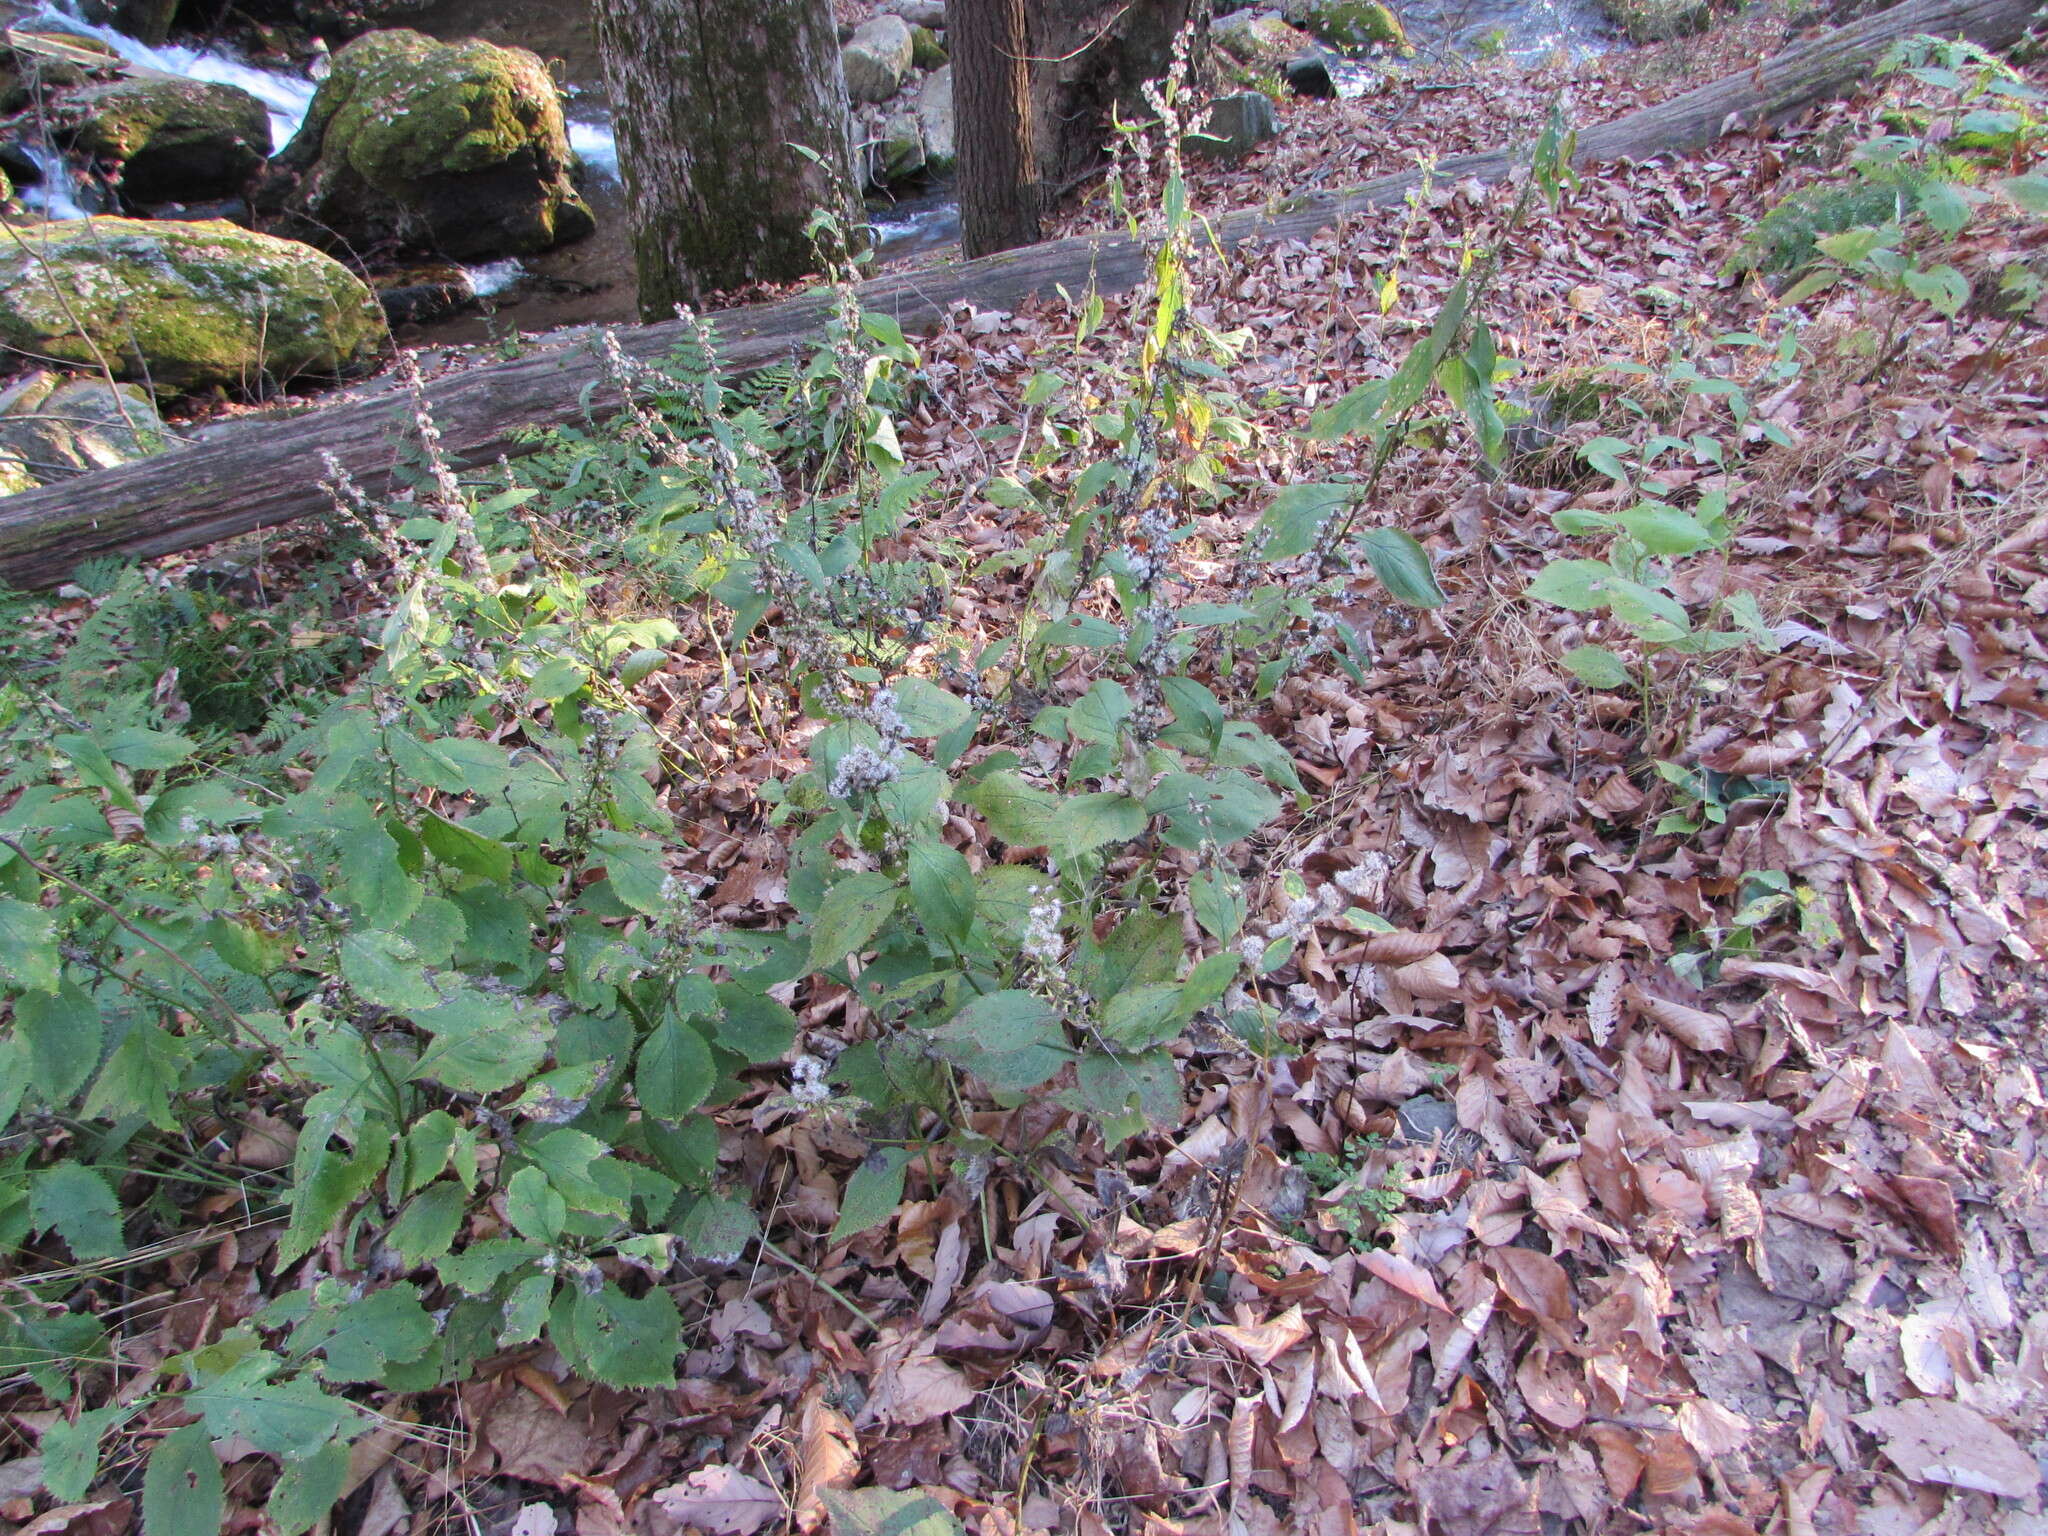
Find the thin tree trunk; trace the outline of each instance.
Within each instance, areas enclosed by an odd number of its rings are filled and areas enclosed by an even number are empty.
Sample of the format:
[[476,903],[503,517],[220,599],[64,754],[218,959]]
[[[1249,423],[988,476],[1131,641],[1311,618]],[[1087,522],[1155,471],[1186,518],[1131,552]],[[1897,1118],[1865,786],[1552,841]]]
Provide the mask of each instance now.
[[[699,304],[703,292],[796,277],[816,268],[808,226],[813,210],[830,208],[850,227],[857,210],[848,108],[831,0],[595,0],[596,33],[611,98],[634,247],[641,316],[667,318],[677,303]],[[811,160],[792,145],[811,149],[824,163]]]
[[[249,419],[212,429],[194,446],[0,499],[0,585],[51,586],[95,555],[156,556],[329,510],[311,466],[327,451],[371,491],[390,483],[410,406],[385,380],[376,394],[285,419]],[[1697,150],[1735,126],[1754,131],[1858,83],[1896,38],[1918,32],[1967,37],[1990,49],[2010,46],[2031,24],[2036,0],[1910,0],[1890,11],[1796,44],[1766,63],[1580,134],[1575,161],[1581,166]],[[860,285],[863,308],[895,317],[906,330],[935,323],[959,301],[1008,310],[1059,285],[1116,294],[1139,284],[1153,270],[1147,245],[1126,235],[1076,236],[970,263],[939,263],[878,277]],[[426,397],[449,451],[473,462],[531,450],[517,430],[614,408],[595,355],[560,347],[429,383]],[[1214,221],[1221,245],[1305,238],[1342,217],[1401,207],[1422,178],[1409,171],[1345,191],[1298,196],[1273,211],[1249,210]],[[737,373],[785,360],[813,339],[829,314],[829,298],[804,297],[714,315],[722,358]],[[1436,166],[1438,182],[1499,180],[1527,159],[1518,149],[1454,157]],[[674,321],[621,331],[618,342],[633,357],[658,360],[688,338]]]
[[949,23],[963,252],[969,259],[1036,242],[1040,237],[1040,193],[1037,179],[1030,85],[1029,32],[1025,0],[951,0]]

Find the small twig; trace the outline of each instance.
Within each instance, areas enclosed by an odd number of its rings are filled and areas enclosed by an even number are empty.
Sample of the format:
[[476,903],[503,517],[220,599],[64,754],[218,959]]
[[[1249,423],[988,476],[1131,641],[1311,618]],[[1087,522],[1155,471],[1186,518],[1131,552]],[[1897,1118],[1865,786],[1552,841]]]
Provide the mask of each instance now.
[[832,1284],[822,1279],[816,1271],[786,1253],[763,1236],[759,1240],[762,1251],[787,1267],[805,1276],[811,1283],[831,1297],[877,1334],[882,1331],[882,1325],[876,1318]]

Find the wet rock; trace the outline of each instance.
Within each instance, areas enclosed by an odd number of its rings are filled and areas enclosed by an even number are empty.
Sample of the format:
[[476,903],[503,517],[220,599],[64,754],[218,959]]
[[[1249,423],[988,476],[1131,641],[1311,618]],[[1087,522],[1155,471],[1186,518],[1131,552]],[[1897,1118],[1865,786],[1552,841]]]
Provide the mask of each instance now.
[[67,91],[47,109],[52,135],[63,148],[115,170],[113,184],[127,206],[230,197],[245,188],[262,168],[272,149],[269,114],[262,100],[233,85],[195,81],[150,72]]
[[1220,160],[1238,160],[1279,134],[1279,128],[1273,100],[1261,92],[1247,91],[1223,97],[1213,102],[1201,129],[1187,138],[1188,147],[1198,153]]
[[919,88],[915,108],[922,140],[925,166],[933,175],[944,175],[952,170],[956,160],[956,144],[951,65],[926,76]]
[[223,221],[245,227],[252,227],[253,212],[247,199],[237,197],[198,202],[154,204],[139,210],[141,216],[154,220],[192,222]]
[[110,47],[96,39],[68,32],[13,29],[4,32],[5,43],[0,43],[0,112],[12,113],[32,105],[37,93],[79,86],[93,80],[105,78],[125,67]]
[[556,85],[538,55],[474,40],[446,45],[409,30],[370,32],[334,54],[300,131],[278,157],[264,200],[282,211],[279,230],[321,245],[346,243],[358,249],[388,242],[426,248],[459,261],[535,253],[588,234],[595,222],[570,180],[572,158]]
[[910,24],[898,15],[883,14],[862,24],[840,51],[849,99],[855,103],[876,103],[888,100],[903,86],[913,68],[914,41]]
[[73,379],[50,370],[37,370],[0,392],[0,494],[10,494],[165,451],[172,443],[148,393],[134,384],[109,384],[101,379]]
[[1211,25],[1211,39],[1222,52],[1241,64],[1254,66],[1274,65],[1307,52],[1313,45],[1312,38],[1273,11],[1246,8],[1217,19]]
[[1289,61],[1284,72],[1287,85],[1298,95],[1322,99],[1354,99],[1363,95],[1376,77],[1370,66],[1336,56],[1327,50],[1319,48]]
[[1289,6],[1288,19],[1330,46],[1347,49],[1375,46],[1388,47],[1405,54],[1414,52],[1398,15],[1380,0],[1297,0]]
[[914,111],[905,110],[891,114],[886,121],[881,135],[877,180],[883,185],[894,185],[925,173],[927,165],[919,119]]
[[916,69],[926,71],[938,69],[948,63],[949,56],[945,47],[931,28],[923,26],[912,26],[913,50],[913,64]]
[[946,7],[942,0],[883,0],[882,11],[899,16],[914,26],[932,29],[944,29],[947,24]]
[[110,25],[153,46],[159,46],[167,40],[180,0],[83,0],[78,12],[87,20],[99,24]]
[[0,344],[41,356],[94,367],[103,357],[118,377],[152,386],[162,396],[216,387],[253,394],[302,376],[336,377],[362,370],[389,340],[383,315],[368,289],[339,263],[307,246],[215,222],[196,223],[100,218],[56,221],[22,231],[22,238],[0,247]]
[[388,322],[394,327],[403,324],[428,324],[454,316],[474,306],[477,297],[468,275],[459,267],[451,265],[433,265],[379,275],[374,280],[377,297]]

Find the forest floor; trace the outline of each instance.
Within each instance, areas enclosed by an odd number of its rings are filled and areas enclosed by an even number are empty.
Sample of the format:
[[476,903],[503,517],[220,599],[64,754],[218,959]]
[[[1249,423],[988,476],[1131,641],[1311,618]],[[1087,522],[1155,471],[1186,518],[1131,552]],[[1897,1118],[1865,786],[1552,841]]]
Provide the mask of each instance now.
[[[1740,535],[1685,580],[1756,593],[1780,643],[1674,667],[1647,693],[1586,688],[1558,665],[1587,620],[1521,596],[1533,573],[1567,546],[1552,515],[1610,508],[1613,488],[1534,453],[1503,478],[1427,441],[1396,456],[1366,516],[1420,537],[1451,601],[1425,614],[1389,605],[1363,577],[1345,616],[1372,649],[1369,668],[1289,676],[1257,720],[1291,755],[1316,802],[1253,852],[1272,917],[1283,871],[1343,887],[1397,932],[1315,927],[1268,987],[1286,1020],[1281,1055],[1186,1044],[1183,1121],[1138,1136],[1114,1158],[1051,1103],[977,1110],[974,1126],[1004,1146],[1053,1145],[1052,1159],[1001,1167],[979,1188],[919,1167],[895,1219],[836,1247],[826,1235],[865,1144],[846,1124],[799,1113],[774,1072],[722,1113],[725,1170],[752,1196],[779,1251],[678,1285],[690,1349],[673,1392],[629,1393],[579,1383],[543,1348],[502,1357],[460,1390],[381,1401],[388,1426],[358,1443],[339,1531],[741,1535],[821,1525],[823,1486],[923,1487],[974,1534],[1307,1535],[2040,1536],[2048,1433],[2048,984],[2048,332],[1906,312],[1899,362],[1876,384],[1846,338],[1868,319],[1847,294],[1806,305],[1807,371],[1757,404],[1794,444],[1728,484]],[[1686,158],[1604,168],[1506,243],[1487,318],[1528,381],[1642,362],[1724,329],[1776,334],[1795,321],[1723,263],[1784,191],[1879,122],[1875,96]],[[1500,237],[1517,190],[1439,183],[1407,209],[1197,269],[1196,309],[1255,338],[1233,385],[1267,406],[1198,547],[1235,548],[1277,486],[1356,467],[1356,450],[1301,441],[1311,407],[1394,367],[1470,254]],[[1240,167],[1193,170],[1194,204],[1209,213],[1533,137],[1555,96],[1586,125],[1760,58],[1778,39],[1763,27],[1556,69],[1494,65],[1351,102],[1283,102],[1283,136]],[[731,721],[700,709],[722,666],[705,628],[643,691],[649,720],[707,775],[668,786],[714,918],[739,925],[784,919],[785,850],[753,791],[788,768],[798,715]],[[1074,310],[1054,301],[1013,315],[966,312],[919,346],[932,394],[898,428],[909,468],[938,471],[951,540],[996,556],[1040,530],[985,489],[1010,464],[980,429],[1028,419],[1027,382],[1072,347]],[[187,1349],[264,1303],[274,1224],[126,1276],[131,1360]],[[0,1405],[0,1533],[116,1536],[134,1517],[120,1490],[56,1513],[38,1503],[28,1461],[57,1409],[24,1387]],[[1654,830],[1680,798],[1655,762],[1774,786],[1693,833]],[[319,562],[321,535],[300,527],[251,540],[274,586]],[[1014,593],[999,574],[953,594],[961,627],[994,634]],[[844,992],[799,1004],[805,1030],[830,1033],[852,1012]],[[1232,563],[1195,557],[1189,579],[1236,591]],[[94,602],[73,593],[46,614],[59,633]],[[157,562],[167,582],[210,556]],[[253,1497],[228,1528],[261,1528]]]

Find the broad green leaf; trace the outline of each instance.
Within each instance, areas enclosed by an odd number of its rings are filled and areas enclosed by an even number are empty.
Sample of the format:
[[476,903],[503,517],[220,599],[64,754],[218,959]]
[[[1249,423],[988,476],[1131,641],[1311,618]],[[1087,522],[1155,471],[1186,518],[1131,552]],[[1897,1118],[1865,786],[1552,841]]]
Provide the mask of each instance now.
[[281,1382],[268,1380],[283,1364],[277,1355],[259,1350],[240,1359],[219,1376],[193,1386],[184,1394],[184,1406],[203,1414],[205,1432],[218,1439],[240,1436],[259,1450],[290,1461],[313,1454],[357,1424],[358,1410],[343,1398],[327,1393],[314,1381],[302,1377]]
[[608,1281],[594,1294],[570,1288],[567,1309],[558,1296],[550,1336],[560,1342],[558,1331],[567,1310],[571,1355],[592,1378],[615,1388],[648,1390],[672,1387],[676,1382],[675,1363],[680,1351],[681,1318],[667,1291],[657,1286],[638,1298],[628,1297],[616,1283]]
[[497,744],[470,738],[446,737],[425,741],[402,729],[392,728],[385,731],[385,744],[400,773],[422,784],[451,794],[470,793],[488,796],[502,793],[513,776],[507,749]]
[[905,1148],[885,1147],[872,1151],[850,1177],[841,1198],[839,1215],[830,1239],[834,1243],[846,1240],[879,1225],[895,1214],[902,1201],[907,1166],[913,1160],[914,1152]]
[[922,837],[912,843],[907,856],[908,887],[912,905],[927,933],[954,946],[964,945],[971,931],[975,909],[975,891],[971,868],[963,854],[934,837]]
[[1528,596],[1577,612],[1592,612],[1607,608],[1612,602],[1607,589],[1618,573],[1606,562],[1587,559],[1552,559],[1525,588]]
[[706,1100],[718,1075],[706,1040],[695,1028],[672,1017],[659,1022],[640,1045],[634,1069],[634,1091],[643,1111],[662,1120],[678,1121]]
[[321,1352],[325,1355],[324,1378],[339,1383],[373,1382],[381,1379],[388,1365],[412,1361],[425,1353],[435,1340],[435,1325],[420,1303],[418,1287],[402,1282],[371,1291],[357,1299],[319,1311],[293,1331],[293,1353]]
[[1660,503],[1646,503],[1615,515],[1615,520],[1651,554],[1662,556],[1681,556],[1696,553],[1715,547],[1717,540],[1691,513]]
[[1580,645],[1566,652],[1561,659],[1565,667],[1582,681],[1593,687],[1603,689],[1623,689],[1632,685],[1634,678],[1625,663],[1612,650],[1596,645]]
[[53,914],[12,898],[0,897],[0,974],[28,991],[56,992],[60,975]]
[[2048,175],[2036,173],[2009,178],[2000,183],[2001,190],[2025,212],[2037,215],[2048,215]]
[[735,982],[718,983],[716,994],[718,1010],[716,1029],[718,1044],[757,1065],[781,1059],[789,1050],[797,1034],[796,1018],[789,1008],[767,994]]
[[1926,270],[1909,269],[1900,276],[1904,286],[1914,297],[1930,304],[1943,314],[1953,318],[1968,300],[1970,292],[1968,280],[1952,266],[1942,264]]
[[1204,870],[1190,882],[1190,897],[1193,914],[1205,932],[1222,944],[1231,944],[1242,929],[1248,911],[1241,881],[1236,875],[1217,870]]
[[146,1464],[143,1482],[142,1525],[145,1536],[220,1536],[225,1506],[224,1478],[204,1425],[194,1423],[171,1432],[157,1442]]
[[341,969],[343,977],[364,1001],[398,1012],[431,1009],[442,999],[429,980],[414,943],[399,934],[359,928],[345,935],[341,945]]
[[1111,842],[1126,842],[1143,834],[1149,822],[1149,814],[1142,802],[1127,794],[1104,792],[1068,797],[1060,802],[1057,812],[1057,835],[1053,844],[1062,858],[1073,859]]
[[322,1145],[308,1153],[308,1142],[318,1139],[302,1133],[299,1152],[301,1163],[311,1165],[293,1189],[291,1216],[279,1241],[277,1262],[281,1266],[297,1261],[325,1238],[343,1214],[374,1185],[388,1158],[389,1139],[369,1139],[352,1155]]
[[1427,551],[1413,536],[1403,530],[1385,527],[1368,530],[1359,541],[1370,565],[1391,596],[1409,606],[1426,609],[1442,606],[1448,599],[1437,583]]
[[523,1236],[536,1243],[551,1245],[560,1238],[568,1216],[567,1202],[539,1168],[529,1167],[518,1170],[507,1182],[504,1204],[507,1218]]
[[922,677],[909,676],[898,679],[892,686],[899,713],[912,737],[938,737],[962,724],[972,712],[967,702]]
[[465,990],[437,1007],[416,1010],[412,1018],[432,1036],[408,1075],[412,1081],[434,1080],[459,1093],[497,1093],[525,1080],[542,1064],[553,1035],[553,1022],[545,1007],[515,998]]
[[1067,728],[1076,739],[1088,742],[1106,742],[1114,739],[1122,722],[1130,717],[1135,707],[1127,691],[1107,678],[1098,681],[1068,709]]
[[29,1183],[29,1221],[34,1230],[55,1230],[80,1262],[117,1257],[128,1251],[122,1234],[121,1211],[113,1189],[98,1171],[68,1158],[32,1174]]
[[285,1462],[263,1510],[282,1536],[302,1536],[327,1516],[345,1493],[349,1468],[348,1448],[338,1442],[330,1442],[309,1456]]
[[1007,989],[974,997],[945,1024],[933,1032],[935,1038],[975,1045],[983,1049],[998,1052],[1016,1051],[1058,1037],[1058,1011],[1042,997],[1017,989]]
[[1015,773],[999,769],[963,790],[961,798],[982,812],[997,838],[1016,847],[1047,847],[1060,839],[1059,813],[1061,798],[1029,784]]
[[961,1536],[961,1526],[945,1507],[930,1495],[916,1490],[900,1491],[879,1487],[846,1490],[820,1489],[820,1495],[831,1518],[833,1536]]
[[17,1036],[26,1044],[32,1085],[50,1107],[63,1109],[99,1065],[103,1035],[102,1011],[95,997],[67,979],[53,992],[27,992],[14,1000],[14,1018]]
[[583,1130],[560,1126],[537,1134],[522,1134],[523,1151],[547,1176],[551,1185],[576,1209],[624,1217],[628,1215],[625,1199],[613,1190],[602,1177],[603,1167],[611,1158],[608,1145]]
[[1157,982],[1122,990],[1109,997],[1103,1008],[1101,1031],[1107,1041],[1128,1051],[1141,1051],[1165,1042],[1177,1035],[1184,1019],[1182,987],[1178,983]]
[[708,1263],[728,1265],[737,1263],[747,1248],[760,1234],[759,1222],[746,1201],[708,1194],[699,1197],[676,1224],[675,1235],[678,1242],[691,1256]]
[[1208,841],[1224,847],[1250,835],[1275,817],[1281,808],[1277,797],[1240,772],[1226,770],[1209,777],[1184,772],[1165,775],[1145,799],[1145,810],[1168,818],[1165,840],[1177,848],[1196,849]]
[[1282,560],[1301,555],[1313,547],[1326,521],[1359,494],[1361,487],[1354,483],[1298,483],[1281,488],[1261,517],[1255,535],[1259,557],[1266,560]]
[[460,1185],[447,1179],[429,1185],[410,1200],[385,1236],[385,1244],[408,1269],[431,1263],[448,1253],[466,1212],[468,1197]]
[[437,859],[463,871],[500,884],[510,881],[513,868],[513,850],[501,842],[481,835],[465,825],[428,813],[422,819],[419,829],[422,840]]
[[894,877],[882,872],[863,872],[846,876],[828,889],[811,930],[809,968],[821,971],[867,945],[892,915],[900,892]]
[[43,1464],[43,1485],[48,1494],[62,1505],[83,1502],[99,1473],[101,1443],[106,1433],[123,1424],[139,1410],[141,1404],[118,1404],[81,1412],[74,1421],[60,1416],[43,1432],[39,1448]]

